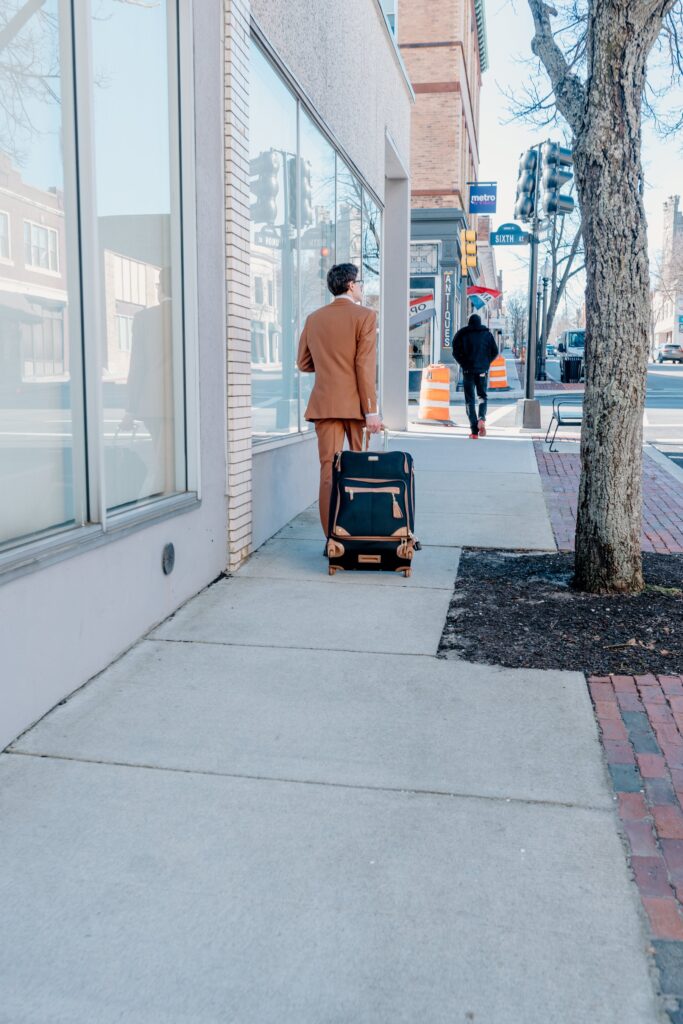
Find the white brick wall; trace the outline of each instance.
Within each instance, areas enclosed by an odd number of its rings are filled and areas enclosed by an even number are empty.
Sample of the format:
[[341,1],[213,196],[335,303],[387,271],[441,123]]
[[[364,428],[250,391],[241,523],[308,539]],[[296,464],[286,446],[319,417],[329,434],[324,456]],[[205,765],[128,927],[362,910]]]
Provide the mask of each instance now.
[[228,569],[234,570],[250,553],[252,537],[252,506],[251,373],[249,226],[249,142],[248,129],[250,0],[224,0],[225,37],[225,142],[227,320],[227,419]]

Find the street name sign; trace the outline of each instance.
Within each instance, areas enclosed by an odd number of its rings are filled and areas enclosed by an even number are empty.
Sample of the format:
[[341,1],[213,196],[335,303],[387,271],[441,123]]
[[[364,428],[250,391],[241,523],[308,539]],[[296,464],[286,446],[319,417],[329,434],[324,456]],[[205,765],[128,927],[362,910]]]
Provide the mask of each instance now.
[[496,245],[500,246],[509,245],[522,245],[529,244],[531,240],[531,234],[522,230],[519,226],[513,223],[508,223],[500,226],[497,231],[491,234],[491,246]]

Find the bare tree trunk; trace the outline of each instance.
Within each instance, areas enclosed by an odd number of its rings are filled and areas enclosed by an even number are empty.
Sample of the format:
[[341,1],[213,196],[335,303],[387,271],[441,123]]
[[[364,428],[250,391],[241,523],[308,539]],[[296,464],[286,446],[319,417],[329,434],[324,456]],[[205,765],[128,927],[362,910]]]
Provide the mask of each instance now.
[[625,3],[610,4],[611,18],[594,18],[589,26],[592,61],[585,130],[575,145],[574,158],[586,249],[586,385],[581,450],[581,476],[577,519],[575,576],[577,586],[590,592],[637,591],[643,588],[641,545],[642,503],[642,423],[645,398],[650,300],[646,223],[642,199],[641,132],[641,103],[650,41],[636,34]]
[[556,11],[542,0],[528,0],[536,30],[531,49],[541,58],[550,77],[557,106],[570,125],[573,134],[575,175],[583,222],[586,265],[586,387],[581,447],[581,471],[576,537],[575,585],[590,592],[638,592],[643,586],[640,544],[642,516],[642,422],[645,394],[650,304],[646,227],[642,198],[641,135],[641,110],[648,56],[675,0],[588,0],[586,43],[587,74],[585,83],[571,70],[552,30],[550,18]]

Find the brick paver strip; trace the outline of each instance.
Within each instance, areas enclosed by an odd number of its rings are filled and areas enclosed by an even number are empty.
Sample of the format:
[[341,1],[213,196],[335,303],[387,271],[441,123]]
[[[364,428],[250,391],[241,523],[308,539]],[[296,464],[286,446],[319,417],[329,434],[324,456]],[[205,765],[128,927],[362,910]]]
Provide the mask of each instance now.
[[[535,381],[535,391],[556,391],[560,392],[569,391],[577,391],[583,393],[585,389],[585,383],[564,383],[550,379],[544,382],[540,381]],[[526,374],[525,365],[519,360],[515,360],[518,376],[521,386],[525,388]]]
[[683,676],[648,675],[634,676],[590,677],[589,687],[601,732],[601,740],[618,802],[618,811],[629,846],[631,867],[649,923],[663,993],[679,1005],[668,1014],[672,1024],[683,1023],[683,977],[679,977],[679,968],[683,969],[683,714],[678,709],[683,703]]
[[[683,485],[654,460],[646,456],[643,463],[643,528],[641,546],[643,551],[668,554],[683,552]],[[573,551],[580,466],[579,453],[550,453],[547,445],[537,440],[534,445],[545,498],[558,549]],[[679,682],[679,688],[674,692],[683,699],[683,688]]]

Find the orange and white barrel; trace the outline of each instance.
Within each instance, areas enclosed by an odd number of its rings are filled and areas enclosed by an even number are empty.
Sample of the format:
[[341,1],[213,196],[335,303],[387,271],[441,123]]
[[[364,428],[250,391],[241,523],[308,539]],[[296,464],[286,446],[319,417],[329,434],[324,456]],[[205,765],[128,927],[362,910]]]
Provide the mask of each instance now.
[[445,364],[429,364],[422,372],[419,406],[419,422],[446,425],[451,425],[450,415],[450,370]]
[[488,390],[509,390],[510,388],[507,377],[505,358],[500,354],[492,363],[489,370]]

